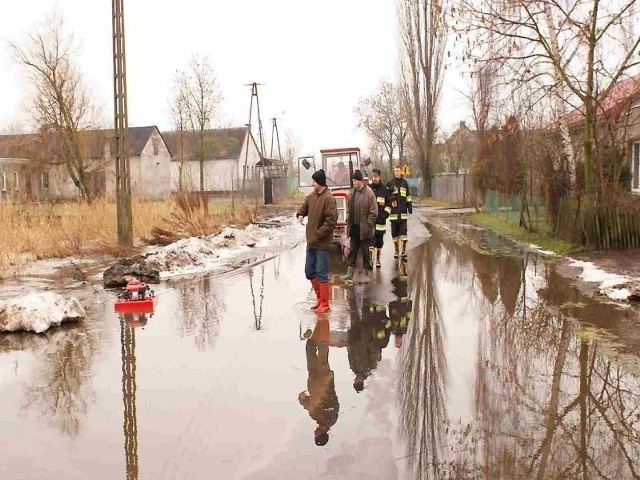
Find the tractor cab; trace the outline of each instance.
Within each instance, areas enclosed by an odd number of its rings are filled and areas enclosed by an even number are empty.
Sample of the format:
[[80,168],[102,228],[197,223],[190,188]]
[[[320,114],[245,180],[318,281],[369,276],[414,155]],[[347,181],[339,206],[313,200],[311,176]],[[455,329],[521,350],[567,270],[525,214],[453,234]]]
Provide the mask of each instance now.
[[309,194],[312,190],[312,174],[321,168],[325,171],[327,178],[327,186],[336,200],[338,212],[338,219],[336,228],[334,232],[334,242],[341,246],[343,253],[348,252],[348,244],[346,232],[346,222],[350,192],[353,185],[351,176],[355,170],[362,167],[360,157],[360,148],[338,148],[321,150],[321,159],[317,162],[314,156],[299,157],[298,176],[299,189],[305,194]]

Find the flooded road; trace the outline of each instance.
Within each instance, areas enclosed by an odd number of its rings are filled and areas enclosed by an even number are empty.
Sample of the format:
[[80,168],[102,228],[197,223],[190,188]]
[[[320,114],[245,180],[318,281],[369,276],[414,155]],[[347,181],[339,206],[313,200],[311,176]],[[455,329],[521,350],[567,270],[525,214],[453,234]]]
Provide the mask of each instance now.
[[[473,248],[434,230],[430,239],[412,249],[406,266],[393,259],[390,239],[371,285],[332,285],[332,311],[324,317],[311,313],[311,289],[303,274],[304,244],[236,275],[166,283],[157,289],[156,313],[150,318],[117,318],[108,297],[83,325],[66,327],[40,336],[0,335],[0,478],[7,479],[361,479],[401,479],[637,478],[640,473],[640,340],[637,311],[597,303],[582,295],[533,254],[520,255],[507,246],[500,257],[483,251],[483,231]],[[331,258],[335,277],[345,269],[339,258]]]

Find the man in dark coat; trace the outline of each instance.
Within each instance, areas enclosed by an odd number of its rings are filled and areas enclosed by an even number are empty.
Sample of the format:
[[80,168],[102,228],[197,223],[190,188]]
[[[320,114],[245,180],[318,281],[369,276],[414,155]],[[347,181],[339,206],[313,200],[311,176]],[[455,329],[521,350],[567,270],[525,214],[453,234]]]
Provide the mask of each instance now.
[[307,196],[303,204],[296,213],[299,222],[303,225],[303,219],[307,215],[306,235],[307,245],[305,269],[305,275],[311,282],[317,297],[317,303],[311,308],[317,313],[326,313],[329,309],[329,291],[328,278],[329,250],[333,243],[333,232],[337,223],[338,214],[336,201],[327,186],[325,172],[321,169],[312,174],[312,184],[314,191]]
[[362,252],[363,266],[363,274],[362,283],[370,282],[369,273],[373,267],[371,263],[369,246],[375,233],[375,226],[378,210],[373,191],[364,184],[364,178],[360,170],[355,170],[352,177],[354,185],[350,195],[347,219],[347,231],[350,241],[350,252],[348,258],[348,269],[346,274],[340,277],[344,282],[353,280],[358,253]]

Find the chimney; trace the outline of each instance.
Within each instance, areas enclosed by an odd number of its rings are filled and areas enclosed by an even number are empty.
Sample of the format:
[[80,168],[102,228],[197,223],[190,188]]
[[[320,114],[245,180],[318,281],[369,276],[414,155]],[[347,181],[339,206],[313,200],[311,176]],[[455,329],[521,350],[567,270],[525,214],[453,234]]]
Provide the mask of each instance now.
[[464,120],[459,122],[459,126],[462,130],[462,128],[466,128],[466,123]]

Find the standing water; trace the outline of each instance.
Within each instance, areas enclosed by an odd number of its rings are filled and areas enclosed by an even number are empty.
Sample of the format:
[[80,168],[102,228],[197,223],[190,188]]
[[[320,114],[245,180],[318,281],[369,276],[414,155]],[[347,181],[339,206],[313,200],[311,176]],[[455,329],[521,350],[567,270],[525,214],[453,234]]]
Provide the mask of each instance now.
[[[640,471],[640,420],[639,345],[634,310],[597,303],[575,291],[537,256],[504,251],[496,256],[433,231],[430,239],[412,249],[406,265],[393,258],[389,239],[373,283],[366,285],[332,285],[332,312],[320,317],[308,310],[314,300],[303,273],[304,245],[234,275],[165,283],[158,289],[155,315],[117,317],[108,298],[83,324],[54,330],[44,335],[0,335],[0,478],[7,479],[342,479],[392,479],[637,478]],[[332,258],[333,274],[344,268],[339,258]]]

